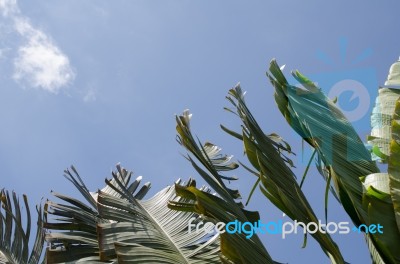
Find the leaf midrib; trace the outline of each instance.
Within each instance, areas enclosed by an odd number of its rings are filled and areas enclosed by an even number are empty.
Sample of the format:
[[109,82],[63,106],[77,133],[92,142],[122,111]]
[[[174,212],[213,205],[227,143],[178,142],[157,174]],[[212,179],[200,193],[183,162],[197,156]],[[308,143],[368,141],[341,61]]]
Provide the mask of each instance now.
[[173,240],[169,234],[165,230],[161,224],[159,224],[159,221],[155,218],[149,212],[145,206],[138,200],[134,199],[135,202],[138,207],[143,210],[143,211],[149,219],[151,219],[158,231],[159,231],[167,238],[170,243],[169,243],[172,247],[174,249],[178,252],[180,257],[181,257],[183,262],[190,264],[191,262],[189,260],[180,249],[180,248],[176,246]]

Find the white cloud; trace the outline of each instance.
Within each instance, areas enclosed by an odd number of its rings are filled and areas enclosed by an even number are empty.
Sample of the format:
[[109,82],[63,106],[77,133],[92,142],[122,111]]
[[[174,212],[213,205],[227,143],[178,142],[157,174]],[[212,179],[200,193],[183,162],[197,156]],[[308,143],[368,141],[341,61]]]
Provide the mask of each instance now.
[[19,11],[16,0],[0,0],[0,10],[3,16],[6,17],[10,15],[15,15],[13,14],[19,13]]
[[42,31],[36,28],[30,23],[29,19],[20,14],[16,0],[0,0],[0,10],[5,18],[12,18],[14,30],[23,38],[23,44],[17,48],[17,56],[14,60],[14,70],[13,79],[18,82],[30,87],[39,88],[52,93],[57,93],[64,88],[74,80],[75,74],[71,66],[68,58],[56,45],[51,38]]
[[50,38],[41,31],[32,27],[26,19],[16,19],[15,23],[16,31],[27,39],[26,44],[18,49],[18,56],[14,62],[15,71],[13,77],[17,81],[23,80],[33,87],[37,88],[41,88],[50,92],[56,93],[68,84],[74,79],[75,75],[70,65],[68,57],[62,53],[58,47],[54,45]]

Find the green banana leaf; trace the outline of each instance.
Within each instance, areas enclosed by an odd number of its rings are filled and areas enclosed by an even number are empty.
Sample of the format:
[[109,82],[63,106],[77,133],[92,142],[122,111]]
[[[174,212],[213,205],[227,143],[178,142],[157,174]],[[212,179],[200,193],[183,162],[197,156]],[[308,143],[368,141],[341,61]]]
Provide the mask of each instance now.
[[[182,197],[195,201],[195,203],[188,204],[174,201],[170,201],[169,206],[171,209],[195,212],[199,214],[205,219],[217,224],[219,222],[227,223],[237,221],[242,223],[247,222],[253,223],[259,221],[259,213],[246,211],[241,209],[242,213],[238,215],[236,211],[237,211],[238,206],[234,207],[222,199],[217,196],[200,190],[194,187],[195,185],[184,187],[176,185],[176,193]],[[230,263],[275,263],[271,259],[255,234],[253,234],[249,231],[251,233],[232,234],[224,233],[220,235],[221,241],[221,259]]]
[[181,116],[176,116],[176,120],[177,124],[176,129],[178,133],[177,139],[178,143],[187,149],[211,174],[204,173],[198,170],[195,161],[189,156],[186,157],[196,169],[212,189],[218,193],[222,198],[235,205],[234,199],[240,198],[239,190],[233,190],[228,188],[223,181],[223,179],[228,180],[234,180],[237,178],[224,176],[218,173],[218,171],[227,171],[235,169],[239,166],[235,163],[231,161],[231,156],[219,155],[220,149],[212,144],[207,142],[203,147],[199,141],[199,140],[196,141],[193,136],[190,129],[190,120],[192,115],[190,114],[189,110],[185,110]]
[[367,216],[367,211],[363,208],[362,203],[363,191],[361,182],[359,178],[379,171],[376,165],[372,160],[369,152],[350,123],[333,102],[323,94],[317,86],[297,71],[291,73],[301,83],[303,88],[290,85],[287,81],[275,60],[272,60],[267,75],[275,89],[275,100],[280,110],[292,128],[306,141],[317,150],[318,155],[327,167],[330,173],[337,193],[344,208],[354,222],[357,226],[366,222]]
[[[374,263],[400,263],[399,243],[400,239],[393,209],[394,204],[389,194],[389,175],[380,174],[368,151],[351,125],[332,101],[328,99],[315,84],[296,71],[291,74],[303,85],[303,89],[288,84],[274,59],[270,65],[270,71],[267,75],[275,88],[275,98],[283,115],[292,127],[296,131],[312,146],[316,149],[319,156],[329,171],[337,192],[345,210],[357,226],[362,225],[381,224],[384,228],[384,234],[371,232],[365,230],[367,242]],[[389,144],[377,145],[391,137],[385,134],[391,131],[387,126],[377,132],[377,126],[374,127],[371,140],[376,144],[373,149],[374,155],[378,154],[382,158],[390,158],[391,154],[384,147]],[[392,98],[394,96],[387,96],[386,89],[381,89],[377,107],[385,106],[385,113],[375,110],[372,119],[372,125],[377,124],[379,118],[386,118],[390,114],[386,112],[389,102],[384,101]]]
[[[184,210],[198,213],[206,219],[210,219],[213,223],[222,222],[226,224],[236,220],[242,223],[247,222],[253,223],[259,221],[259,216],[258,212],[250,212],[244,209],[243,204],[234,200],[241,197],[237,190],[232,190],[226,187],[222,179],[236,179],[221,174],[221,172],[229,171],[238,167],[238,164],[231,162],[231,156],[219,154],[221,149],[213,144],[208,142],[203,145],[199,139],[195,140],[190,129],[190,123],[191,115],[188,110],[185,110],[182,115],[176,118],[177,123],[178,141],[189,153],[186,157],[199,174],[219,196],[215,195],[199,190],[193,186],[182,187],[176,184],[176,191],[178,195],[187,199],[194,201],[194,203],[185,204],[171,201],[169,207],[176,210]],[[241,233],[230,234],[224,233],[221,236],[221,259],[223,263],[276,263],[272,259],[257,235],[256,233],[247,239],[245,234]],[[194,156],[201,165],[196,163],[192,156]]]
[[397,228],[395,216],[393,209],[393,203],[389,193],[389,175],[386,173],[377,173],[369,175],[363,179],[363,185],[365,189],[363,200],[364,206],[368,213],[368,218],[366,224],[367,226],[374,225],[378,225],[382,227],[379,233],[379,229],[370,231],[363,227],[367,235],[367,239],[373,243],[369,247],[374,247],[379,256],[374,256],[371,254],[376,263],[375,258],[380,259],[385,263],[400,263],[400,251],[398,250],[400,246],[400,234]]
[[[54,194],[68,204],[62,204],[48,201],[46,205],[47,219],[51,216],[52,221],[46,220],[46,226],[51,232],[47,233],[46,239],[50,244],[47,250],[46,258],[48,263],[78,263],[82,262],[107,263],[220,263],[220,243],[217,235],[211,236],[206,233],[189,232],[188,227],[189,220],[193,218],[195,223],[201,220],[197,214],[172,210],[167,207],[168,201],[189,203],[189,201],[176,195],[174,186],[167,187],[148,200],[142,200],[150,185],[146,184],[137,192],[141,177],[131,182],[131,173],[117,165],[117,171],[112,173],[113,178],[106,181],[107,186],[95,193],[90,193],[74,168],[75,175],[66,170],[67,177],[78,188],[91,206],[70,197],[58,194]],[[189,181],[187,185],[191,185],[193,181]]]
[[[283,154],[285,152],[291,153],[289,145],[281,138],[277,141],[277,136],[272,137],[264,133],[253,116],[245,103],[244,94],[239,84],[230,90],[227,98],[233,105],[236,109],[236,113],[240,118],[242,122],[242,138],[246,155],[257,172],[253,172],[261,182],[260,188],[262,192],[271,202],[292,219],[306,224],[313,223],[319,224],[318,220],[300,187],[296,181],[294,173],[290,169],[293,165],[290,159]],[[344,260],[337,246],[328,234],[318,231],[312,235],[320,245],[322,249],[331,259],[333,263],[344,263]]]

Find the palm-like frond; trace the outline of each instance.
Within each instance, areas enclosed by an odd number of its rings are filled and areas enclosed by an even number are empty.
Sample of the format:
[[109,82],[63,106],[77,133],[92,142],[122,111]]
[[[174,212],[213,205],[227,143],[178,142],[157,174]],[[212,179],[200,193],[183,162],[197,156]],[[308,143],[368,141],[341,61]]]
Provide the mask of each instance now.
[[[251,113],[246,104],[244,98],[244,94],[239,84],[230,90],[227,98],[233,105],[236,109],[236,113],[240,118],[242,122],[242,138],[246,155],[256,171],[250,170],[258,177],[262,184],[260,188],[263,194],[276,206],[292,219],[303,223],[307,225],[312,222],[318,224],[318,220],[301,189],[296,181],[295,176],[290,168],[293,164],[289,158],[283,155],[283,151],[291,153],[287,143],[277,143],[276,136],[272,138],[264,133]],[[345,263],[338,248],[329,235],[318,231],[312,235],[319,243],[326,254],[331,258],[334,263]],[[279,142],[284,142],[281,138]]]
[[[393,208],[393,203],[389,193],[389,176],[385,173],[370,174],[366,177],[363,184],[365,189],[363,200],[364,208],[367,210],[368,216],[365,223],[368,226],[372,224],[378,224],[383,227],[380,229],[384,233],[377,232],[373,234],[367,230],[367,237],[372,258],[376,262],[381,260],[385,263],[400,263],[400,252],[398,249],[400,246],[400,234],[397,228],[395,216]],[[377,255],[373,255],[376,250]]]
[[[275,88],[275,99],[282,113],[293,129],[297,132],[311,145],[316,149],[321,159],[328,169],[331,177],[334,182],[336,191],[346,211],[357,226],[362,225],[381,224],[384,228],[384,233],[371,233],[366,229],[366,237],[371,254],[374,263],[399,263],[400,259],[399,247],[400,235],[397,228],[393,206],[395,201],[391,199],[389,192],[393,195],[398,192],[397,180],[391,174],[392,186],[397,186],[389,191],[389,178],[387,174],[380,173],[375,163],[371,158],[368,151],[349,122],[335,105],[321,91],[317,86],[297,71],[291,74],[305,87],[301,88],[289,85],[275,61],[270,63],[270,72],[266,74]],[[390,154],[387,147],[390,137],[390,122],[378,128],[377,123],[390,117],[389,108],[394,109],[389,102],[393,96],[387,96],[387,89],[382,89],[379,94],[378,106],[390,107],[383,112],[375,111],[372,116],[373,133],[374,137],[369,139],[375,144],[373,152],[385,160],[388,156],[393,165],[397,163],[395,155],[396,144],[392,141]],[[397,169],[396,165],[392,168]]]
[[[68,177],[83,193],[89,203],[93,199],[96,203],[96,207],[91,207],[69,197],[57,194],[57,197],[69,203],[65,205],[52,202],[47,202],[47,212],[53,216],[54,223],[46,222],[48,228],[57,232],[47,234],[46,240],[51,243],[47,253],[47,261],[51,263],[76,262],[81,261],[126,263],[219,263],[219,254],[220,250],[218,236],[205,233],[190,232],[188,225],[190,219],[194,218],[193,223],[201,221],[197,214],[172,210],[167,207],[168,201],[191,203],[186,199],[176,195],[174,186],[167,187],[148,200],[141,200],[149,188],[148,184],[144,185],[140,191],[136,191],[141,181],[141,177],[130,183],[131,173],[118,166],[111,180],[106,180],[107,186],[95,193],[90,193],[84,185],[78,174],[73,175],[67,172]],[[192,186],[194,182],[190,181],[185,186]]]
[[203,146],[198,144],[191,133],[190,123],[191,115],[188,110],[185,110],[183,115],[176,117],[177,126],[176,129],[178,133],[177,141],[189,151],[211,174],[204,173],[191,157],[187,155],[187,158],[208,184],[215,191],[225,200],[230,203],[235,204],[234,199],[240,198],[239,190],[233,190],[228,188],[223,181],[223,179],[233,180],[236,178],[228,178],[218,173],[218,171],[232,170],[238,167],[237,163],[230,162],[231,157],[225,156],[215,157],[220,152],[214,150],[219,148],[210,143],[207,143]]
[[[89,205],[86,204],[74,198],[54,192],[51,193],[56,197],[68,203],[64,204],[48,201],[45,204],[45,228],[58,232],[46,233],[46,239],[51,245],[47,248],[46,257],[48,263],[60,263],[79,259],[89,257],[99,260],[99,248],[97,238],[97,223],[108,222],[111,220],[102,218],[97,209],[97,193],[90,193],[77,171],[72,165],[70,170],[64,170],[64,177],[72,183],[78,189]],[[130,181],[131,175],[117,165],[117,178],[127,183]],[[101,190],[109,194],[114,192],[110,187],[107,186]],[[131,191],[134,192],[139,184],[141,178],[139,178],[131,184],[137,187]],[[57,216],[52,223],[49,215]],[[148,189],[148,185],[144,185],[143,189]]]
[[[259,216],[257,212],[251,212],[243,210],[241,214],[237,214],[237,207],[232,207],[229,203],[215,195],[202,191],[192,186],[184,187],[177,185],[176,190],[177,194],[184,198],[195,201],[195,204],[170,201],[169,205],[170,209],[194,212],[200,214],[203,218],[216,224],[219,222],[227,223],[237,221],[242,223],[249,222],[253,223],[259,221]],[[236,233],[232,234],[225,233],[220,234],[221,242],[221,261],[224,263],[274,263],[255,234],[246,239],[247,234],[244,233],[240,234]]]
[[[13,263],[18,264],[34,264],[39,263],[44,243],[43,216],[42,211],[40,207],[37,208],[38,218],[37,227],[37,231],[33,248],[31,252],[29,250],[29,243],[31,228],[31,216],[29,206],[26,195],[23,195],[23,199],[26,212],[25,215],[21,212],[21,204],[15,192],[11,194],[3,189],[0,193],[0,263],[5,263],[9,264]],[[26,216],[26,228],[23,227],[23,217]]]
[[[234,200],[240,197],[239,191],[228,189],[222,179],[232,179],[221,174],[220,172],[230,170],[239,166],[235,163],[231,163],[231,156],[221,155],[216,159],[214,154],[219,153],[220,148],[210,143],[202,145],[200,141],[194,139],[190,127],[190,121],[191,115],[187,109],[181,116],[176,117],[177,122],[178,142],[188,150],[200,163],[202,167],[195,162],[189,154],[187,158],[198,173],[217,193],[220,197],[202,191],[197,189],[193,186],[184,187],[176,186],[177,195],[195,201],[195,204],[189,203],[170,202],[169,206],[174,209],[195,212],[201,215],[215,223],[220,222],[228,223],[236,220],[243,223],[248,222],[253,223],[259,221],[259,216],[258,212],[252,212],[244,210],[242,204]],[[221,236],[221,260],[225,263],[275,263],[271,258],[256,234],[247,239],[245,234],[236,233],[232,234],[223,233]],[[217,149],[219,152],[211,151]]]
[[283,74],[275,60],[272,60],[267,75],[275,89],[275,99],[281,112],[294,130],[313,147],[316,149],[320,157],[329,170],[337,192],[344,208],[356,225],[364,223],[367,217],[367,213],[362,204],[362,199],[363,193],[362,184],[359,178],[379,171],[375,163],[371,159],[370,154],[350,123],[331,100],[325,96],[317,86],[297,71],[291,74],[303,85],[302,89],[289,84]]

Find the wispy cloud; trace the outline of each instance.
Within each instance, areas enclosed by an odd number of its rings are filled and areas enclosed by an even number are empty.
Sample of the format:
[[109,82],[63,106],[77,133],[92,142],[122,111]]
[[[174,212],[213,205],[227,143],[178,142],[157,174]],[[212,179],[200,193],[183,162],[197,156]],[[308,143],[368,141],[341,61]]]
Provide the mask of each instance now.
[[6,17],[6,16],[13,15],[17,13],[19,13],[19,11],[16,0],[0,0],[0,10],[2,14],[2,15]]
[[40,30],[33,28],[31,24],[25,19],[20,18],[15,21],[15,27],[18,33],[27,40],[25,45],[18,48],[18,56],[14,62],[15,72],[13,76],[16,81],[24,80],[33,87],[41,88],[50,92],[56,93],[73,80],[75,75],[72,69],[68,58],[57,46],[53,44],[52,40]]
[[30,87],[42,89],[52,93],[57,93],[64,88],[74,80],[75,74],[71,66],[68,58],[57,46],[52,39],[41,30],[34,27],[30,22],[28,18],[22,15],[18,7],[16,0],[0,0],[0,11],[4,18],[8,18],[12,20],[14,30],[23,38],[23,44],[17,48],[17,56],[14,60],[14,70],[13,79],[19,83]]

